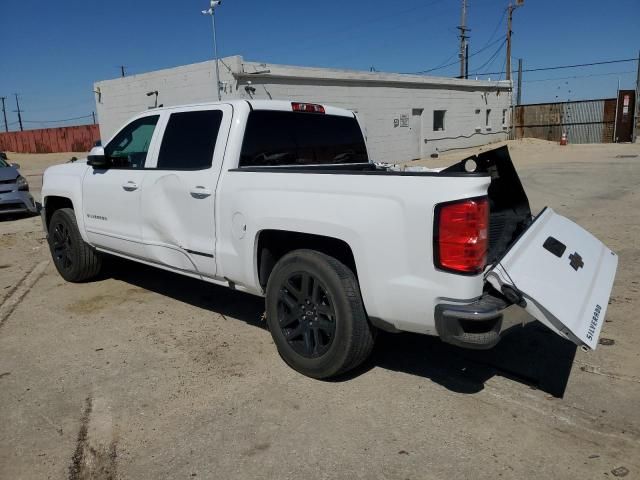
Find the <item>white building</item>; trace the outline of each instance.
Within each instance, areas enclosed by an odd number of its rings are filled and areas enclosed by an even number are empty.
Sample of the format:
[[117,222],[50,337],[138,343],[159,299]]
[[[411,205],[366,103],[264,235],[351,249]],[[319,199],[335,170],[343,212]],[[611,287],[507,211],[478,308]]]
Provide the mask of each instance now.
[[[366,128],[371,157],[376,161],[396,162],[420,158],[451,149],[479,145],[506,139],[507,135],[512,92],[511,81],[482,81],[400,74],[289,66],[245,61],[240,55],[219,60],[223,98],[287,99],[333,105],[353,110]],[[134,114],[157,105],[167,106],[212,101],[216,101],[214,61],[200,63],[98,82],[94,86],[102,140],[107,140]]]

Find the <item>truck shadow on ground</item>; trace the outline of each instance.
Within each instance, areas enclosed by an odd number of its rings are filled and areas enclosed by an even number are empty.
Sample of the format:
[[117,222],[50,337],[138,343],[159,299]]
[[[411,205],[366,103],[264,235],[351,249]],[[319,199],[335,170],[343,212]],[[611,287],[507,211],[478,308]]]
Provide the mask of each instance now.
[[558,398],[564,397],[577,347],[572,343],[559,337],[538,322],[528,324],[523,327],[513,327],[497,346],[492,349],[483,351],[469,350],[445,344],[435,337],[404,333],[392,334],[382,333],[378,338],[374,354],[371,360],[375,366],[428,378],[450,390],[461,393],[475,393],[482,390],[486,381],[495,376],[501,376],[526,385],[533,389],[538,389]]
[[[359,368],[335,381],[347,381],[377,367],[427,378],[454,392],[469,394],[476,393],[482,390],[486,381],[495,376],[502,376],[560,398],[564,395],[576,352],[576,346],[556,335],[539,323],[530,323],[522,327],[513,327],[500,343],[491,350],[481,351],[468,350],[445,344],[435,337],[406,333],[395,334],[380,332],[374,351],[369,360]],[[264,299],[150,267],[114,258],[109,261],[103,277],[113,278],[206,310],[237,319],[266,330],[266,324],[261,318],[264,311]]]

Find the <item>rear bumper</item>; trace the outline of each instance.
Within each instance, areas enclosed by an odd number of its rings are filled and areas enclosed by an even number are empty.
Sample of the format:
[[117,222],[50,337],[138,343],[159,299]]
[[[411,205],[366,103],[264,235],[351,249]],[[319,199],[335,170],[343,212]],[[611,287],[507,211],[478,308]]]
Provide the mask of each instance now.
[[27,191],[12,191],[0,193],[0,215],[14,213],[23,213],[28,212],[33,213],[37,213],[37,206],[31,194]]
[[475,349],[489,349],[496,345],[500,339],[503,320],[503,312],[508,306],[507,302],[499,298],[487,294],[470,304],[440,304],[435,307],[435,321],[438,334],[443,341],[460,347]]

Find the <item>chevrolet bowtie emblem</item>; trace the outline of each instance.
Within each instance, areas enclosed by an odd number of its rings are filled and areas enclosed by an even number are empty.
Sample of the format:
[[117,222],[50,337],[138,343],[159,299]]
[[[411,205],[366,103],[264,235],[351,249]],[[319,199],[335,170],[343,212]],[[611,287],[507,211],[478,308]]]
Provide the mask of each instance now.
[[570,261],[570,265],[574,270],[578,271],[579,268],[583,268],[584,267],[584,263],[582,257],[576,252],[569,256]]

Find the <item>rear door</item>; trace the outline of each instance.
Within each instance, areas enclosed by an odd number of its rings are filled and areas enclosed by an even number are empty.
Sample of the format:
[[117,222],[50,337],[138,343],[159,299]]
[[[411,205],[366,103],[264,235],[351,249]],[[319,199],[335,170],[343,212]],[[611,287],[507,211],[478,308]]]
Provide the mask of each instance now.
[[146,168],[141,202],[142,236],[145,247],[145,257],[154,262],[180,270],[199,274],[208,277],[214,277],[216,273],[215,246],[215,220],[214,216],[215,194],[231,122],[232,110],[231,105],[220,105],[213,107],[191,107],[167,111],[156,163]]
[[522,296],[524,308],[534,317],[555,332],[579,345],[595,349],[604,320],[617,268],[618,257],[600,241],[575,223],[547,208],[537,216],[535,220],[517,241],[486,275],[487,281],[500,291],[511,288]]

